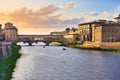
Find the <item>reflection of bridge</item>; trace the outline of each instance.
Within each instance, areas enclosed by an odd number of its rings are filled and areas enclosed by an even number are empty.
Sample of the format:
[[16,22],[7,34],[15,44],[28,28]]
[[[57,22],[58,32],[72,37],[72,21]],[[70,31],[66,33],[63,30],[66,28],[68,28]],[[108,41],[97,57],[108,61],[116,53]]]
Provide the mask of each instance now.
[[52,42],[58,42],[63,43],[64,41],[64,39],[62,35],[19,35],[18,42],[21,42],[28,43],[30,47],[32,44],[32,43],[37,42],[35,43],[39,42],[43,42],[47,44],[45,45],[48,45]]

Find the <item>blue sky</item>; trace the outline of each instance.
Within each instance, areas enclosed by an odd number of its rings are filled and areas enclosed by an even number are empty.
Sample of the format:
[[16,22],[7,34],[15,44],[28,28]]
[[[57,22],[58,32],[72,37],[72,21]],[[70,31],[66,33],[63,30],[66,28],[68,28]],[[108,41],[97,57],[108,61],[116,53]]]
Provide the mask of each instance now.
[[54,3],[55,5],[61,7],[59,6],[64,6],[65,4],[71,2],[75,2],[73,3],[77,6],[73,9],[72,8],[72,12],[77,14],[81,12],[85,12],[98,11],[96,12],[108,11],[112,13],[116,12],[118,7],[119,5],[120,7],[120,0],[35,0],[37,1],[33,0],[10,0],[12,1],[6,0],[0,0],[0,5],[2,5],[1,7],[2,11],[9,11],[10,9],[13,10],[17,8],[19,8],[25,6],[29,8],[33,8],[43,5],[50,3]]
[[[48,33],[52,31],[56,31],[56,30],[60,31],[64,30],[64,28],[72,26],[77,27],[78,24],[84,22],[92,21],[96,19],[104,19],[111,20],[120,13],[120,0],[0,0],[0,19],[0,23],[2,24],[9,21],[10,22],[14,23],[17,27],[18,25],[19,33],[22,34],[30,34],[30,32],[33,32],[35,34],[39,34],[44,33],[44,34]],[[27,32],[25,31],[26,29],[27,31]],[[41,33],[40,31],[41,29]]]

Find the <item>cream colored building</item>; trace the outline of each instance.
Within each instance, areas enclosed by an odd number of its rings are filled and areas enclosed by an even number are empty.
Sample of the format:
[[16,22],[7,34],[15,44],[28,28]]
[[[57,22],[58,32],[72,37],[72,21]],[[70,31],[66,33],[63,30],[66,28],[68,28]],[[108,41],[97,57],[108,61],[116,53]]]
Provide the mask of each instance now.
[[50,35],[62,35],[62,32],[50,32]]
[[78,34],[78,29],[74,28],[70,29],[71,28],[66,28],[66,32],[65,30],[63,36],[64,38],[64,40],[65,38],[68,43],[79,41]]
[[7,40],[16,41],[18,38],[18,29],[14,26],[12,25],[14,24],[7,22],[9,23],[5,23],[5,26],[3,30],[4,36],[6,41]]
[[114,18],[116,23],[120,23],[120,13],[119,16]]
[[78,30],[79,29],[73,28],[69,30],[69,34],[78,34]]
[[113,21],[100,20],[96,20],[92,22],[84,23],[78,25],[79,27],[78,26],[79,37],[80,41],[87,42],[120,42],[120,14],[119,16],[115,18],[115,22]]
[[0,23],[0,41],[4,40],[3,39],[3,34],[1,33],[3,33],[2,29],[2,25]]
[[66,39],[68,43],[79,41],[78,36],[78,34],[70,34],[62,36],[65,38],[63,39]]

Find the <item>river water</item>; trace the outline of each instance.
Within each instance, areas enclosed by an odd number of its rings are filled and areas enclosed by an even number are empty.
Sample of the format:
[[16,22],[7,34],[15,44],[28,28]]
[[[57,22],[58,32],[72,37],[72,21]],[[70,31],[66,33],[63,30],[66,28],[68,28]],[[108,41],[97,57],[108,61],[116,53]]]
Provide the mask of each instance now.
[[112,53],[108,52],[92,51],[83,50],[68,48],[67,47],[64,51],[62,46],[46,46],[44,49],[43,46],[23,46],[20,52],[22,54],[21,58],[18,59],[15,70],[14,71],[16,72],[13,72],[13,76],[12,80],[120,80],[120,54]]

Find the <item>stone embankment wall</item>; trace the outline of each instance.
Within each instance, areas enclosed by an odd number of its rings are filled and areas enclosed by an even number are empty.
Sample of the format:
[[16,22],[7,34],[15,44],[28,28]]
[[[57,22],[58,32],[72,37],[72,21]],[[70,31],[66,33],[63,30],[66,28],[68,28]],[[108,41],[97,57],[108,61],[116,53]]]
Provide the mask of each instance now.
[[5,44],[1,44],[0,47],[0,61],[4,58],[10,55],[12,51],[11,46],[12,45],[7,43]]
[[111,48],[114,49],[120,49],[120,42],[85,42],[83,45],[83,46],[88,47],[97,47],[109,49]]

